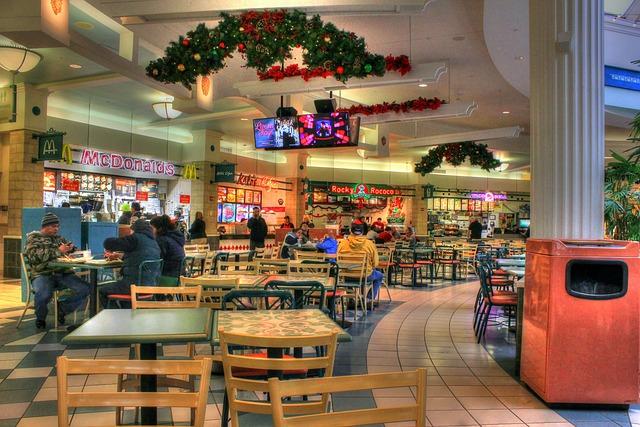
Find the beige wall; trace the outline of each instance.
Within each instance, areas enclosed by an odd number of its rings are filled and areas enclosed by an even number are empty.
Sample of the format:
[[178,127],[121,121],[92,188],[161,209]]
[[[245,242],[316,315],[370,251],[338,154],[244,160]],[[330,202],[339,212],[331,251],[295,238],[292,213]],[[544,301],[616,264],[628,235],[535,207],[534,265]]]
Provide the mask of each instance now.
[[120,131],[86,124],[52,117],[48,117],[47,126],[67,133],[64,138],[65,143],[122,153],[132,153],[159,159],[165,159],[174,162],[182,163],[183,144]]

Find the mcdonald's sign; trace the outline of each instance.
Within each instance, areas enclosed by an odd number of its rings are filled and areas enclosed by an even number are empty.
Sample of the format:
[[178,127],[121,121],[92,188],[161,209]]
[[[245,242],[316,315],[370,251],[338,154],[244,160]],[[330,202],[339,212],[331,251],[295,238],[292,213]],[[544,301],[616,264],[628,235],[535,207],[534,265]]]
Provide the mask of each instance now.
[[34,134],[34,138],[38,139],[38,152],[36,161],[46,161],[63,160],[63,139],[64,133],[60,132],[55,132],[52,128],[48,132],[41,134]]

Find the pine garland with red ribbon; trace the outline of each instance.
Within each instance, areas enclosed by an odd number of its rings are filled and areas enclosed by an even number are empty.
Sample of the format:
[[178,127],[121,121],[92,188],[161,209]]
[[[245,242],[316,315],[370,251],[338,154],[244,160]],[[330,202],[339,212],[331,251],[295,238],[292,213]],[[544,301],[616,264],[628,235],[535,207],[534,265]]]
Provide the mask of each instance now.
[[[190,89],[198,77],[208,75],[224,68],[227,61],[237,50],[246,61],[246,66],[257,70],[261,80],[271,79],[278,80],[291,76],[300,76],[306,80],[315,77],[334,77],[343,83],[352,78],[364,78],[372,76],[381,76],[390,71],[398,71],[402,76],[412,69],[407,55],[385,57],[368,51],[365,40],[354,33],[338,29],[334,24],[323,22],[318,15],[309,16],[301,10],[246,11],[239,16],[222,13],[216,27],[208,27],[203,22],[167,46],[164,57],[150,62],[146,69],[148,76],[165,83],[180,83]],[[293,58],[293,48],[302,49],[302,62],[305,67],[284,67],[285,61]]]
[[391,112],[400,113],[406,113],[414,111],[434,110],[438,109],[447,102],[436,97],[427,99],[428,98],[419,97],[419,98],[406,101],[400,103],[394,102],[389,103],[385,102],[380,104],[366,105],[359,104],[346,108],[341,108],[337,110],[343,112],[347,112],[352,115],[358,114],[367,116]]

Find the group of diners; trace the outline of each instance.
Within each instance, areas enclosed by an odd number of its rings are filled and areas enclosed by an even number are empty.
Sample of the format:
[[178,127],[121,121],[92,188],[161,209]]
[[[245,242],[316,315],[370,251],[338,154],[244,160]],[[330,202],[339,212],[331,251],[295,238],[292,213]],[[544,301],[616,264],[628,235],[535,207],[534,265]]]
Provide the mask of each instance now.
[[[99,286],[99,299],[102,307],[106,307],[109,294],[129,294],[131,284],[155,285],[159,276],[179,277],[185,253],[184,249],[185,238],[168,216],[163,215],[152,218],[150,222],[139,218],[131,224],[131,234],[121,237],[107,238],[104,242],[104,257],[109,260],[121,259],[123,263],[120,278],[112,283]],[[56,290],[67,288],[73,291],[58,300],[58,323],[64,325],[66,315],[75,311],[86,303],[90,286],[70,268],[51,267],[51,263],[65,257],[78,250],[72,243],[60,235],[60,221],[56,215],[49,212],[42,218],[40,230],[31,232],[27,236],[24,254],[33,292],[37,328],[46,329],[47,306]],[[140,272],[139,267],[144,261],[163,259],[162,267],[153,266]]]

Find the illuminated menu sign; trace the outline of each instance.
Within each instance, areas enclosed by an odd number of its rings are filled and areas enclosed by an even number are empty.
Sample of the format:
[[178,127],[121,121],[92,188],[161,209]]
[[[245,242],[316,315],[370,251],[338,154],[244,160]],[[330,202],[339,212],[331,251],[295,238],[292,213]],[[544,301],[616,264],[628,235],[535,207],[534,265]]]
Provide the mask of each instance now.
[[469,194],[469,199],[479,200],[487,202],[491,202],[501,200],[507,200],[507,195],[503,193],[481,192],[473,192]]
[[387,197],[401,196],[402,194],[400,189],[388,186],[378,185],[356,184],[357,185],[341,184],[334,184],[329,185],[328,192],[337,195],[347,195],[353,198]]
[[175,168],[174,164],[160,160],[153,160],[140,158],[113,153],[104,152],[85,148],[82,152],[81,160],[81,164],[85,165],[111,169],[116,169],[136,172],[140,172],[168,176],[175,176]]

